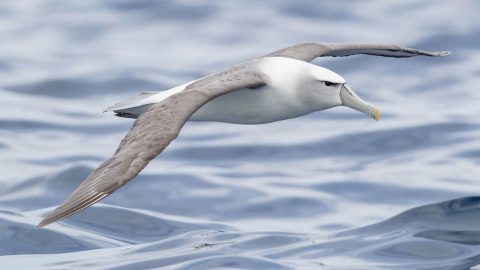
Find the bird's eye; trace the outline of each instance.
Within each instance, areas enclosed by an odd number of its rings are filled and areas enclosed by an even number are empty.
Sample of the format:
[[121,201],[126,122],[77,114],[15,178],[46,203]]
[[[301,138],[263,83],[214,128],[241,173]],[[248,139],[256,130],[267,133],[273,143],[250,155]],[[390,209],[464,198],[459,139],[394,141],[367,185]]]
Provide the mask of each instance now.
[[330,86],[335,84],[333,83],[328,81],[324,81],[324,83],[326,86]]

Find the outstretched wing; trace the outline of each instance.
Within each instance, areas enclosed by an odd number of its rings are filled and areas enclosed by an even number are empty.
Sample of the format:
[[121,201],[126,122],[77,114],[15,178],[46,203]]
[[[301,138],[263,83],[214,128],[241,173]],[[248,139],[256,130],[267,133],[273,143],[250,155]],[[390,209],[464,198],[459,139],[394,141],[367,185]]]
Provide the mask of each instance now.
[[267,84],[267,78],[261,73],[255,69],[255,65],[245,63],[206,77],[186,87],[184,91],[171,96],[161,103],[154,105],[147,111],[139,116],[126,136],[121,142],[115,154],[96,169],[76,188],[69,198],[40,222],[38,226],[44,226],[74,214],[101,200],[131,180],[154,158],[161,153],[178,134],[191,115],[207,102],[221,95],[244,88],[254,88]]
[[302,43],[304,44],[299,44],[276,51],[265,55],[267,57],[277,56],[278,57],[286,57],[309,62],[318,57],[329,56],[348,56],[358,54],[363,54],[390,57],[395,57],[399,58],[417,56],[421,55],[435,57],[442,56],[446,56],[450,54],[450,51],[429,52],[395,45],[385,44],[352,44],[344,43],[346,44],[338,43]]

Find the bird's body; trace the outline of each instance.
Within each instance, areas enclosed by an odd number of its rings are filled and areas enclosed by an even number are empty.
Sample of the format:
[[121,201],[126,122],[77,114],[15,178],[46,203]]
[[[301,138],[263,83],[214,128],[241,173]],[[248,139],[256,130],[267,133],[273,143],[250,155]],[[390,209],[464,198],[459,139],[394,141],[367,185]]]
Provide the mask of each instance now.
[[[330,82],[341,83],[346,82],[342,77],[326,69],[304,61],[283,57],[264,57],[259,59],[255,59],[243,64],[257,68],[261,72],[269,79],[269,83],[255,88],[244,88],[218,97],[208,102],[192,115],[190,121],[204,121],[223,122],[239,124],[263,124],[298,117],[312,112],[326,109],[340,105],[337,93],[332,93],[320,100],[309,98],[311,96],[308,77],[313,73],[319,73]],[[151,105],[156,104],[177,93],[181,92],[195,80],[190,82],[158,93],[148,93],[142,98],[135,97],[132,101],[122,102],[109,108],[105,111],[113,111],[121,115],[135,117],[147,110]],[[319,91],[318,87],[312,91]]]
[[154,158],[161,153],[178,134],[185,123],[190,120],[224,122],[242,124],[262,124],[295,117],[341,105],[357,110],[376,120],[380,118],[379,110],[356,95],[341,76],[327,69],[308,63],[314,59],[323,56],[346,56],[356,54],[365,54],[392,57],[408,57],[420,55],[429,56],[446,56],[450,52],[428,52],[394,45],[372,44],[336,44],[304,43],[279,50],[269,54],[231,67],[224,70],[162,92],[149,92],[109,107],[106,111],[114,111],[118,116],[136,118],[134,125],[122,141],[113,156],[104,162],[85,179],[62,205],[58,207],[38,224],[44,226],[74,214],[104,198],[131,180]]

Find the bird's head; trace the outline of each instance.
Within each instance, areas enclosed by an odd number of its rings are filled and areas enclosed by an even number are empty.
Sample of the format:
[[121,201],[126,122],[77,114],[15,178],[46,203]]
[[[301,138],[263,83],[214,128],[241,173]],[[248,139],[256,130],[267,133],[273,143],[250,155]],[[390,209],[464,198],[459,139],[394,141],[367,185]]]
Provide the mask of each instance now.
[[309,82],[307,86],[311,100],[309,102],[313,103],[317,110],[321,110],[337,106],[346,106],[363,113],[368,116],[378,121],[381,117],[380,110],[375,106],[363,100],[347,85],[345,79],[336,73],[328,69],[316,66],[314,67],[310,75],[312,79]]

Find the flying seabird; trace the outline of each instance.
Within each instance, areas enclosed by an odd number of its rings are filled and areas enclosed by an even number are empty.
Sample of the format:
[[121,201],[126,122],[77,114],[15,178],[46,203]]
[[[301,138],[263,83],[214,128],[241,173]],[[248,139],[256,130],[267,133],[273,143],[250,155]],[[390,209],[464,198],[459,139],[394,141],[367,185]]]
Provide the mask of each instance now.
[[449,51],[429,52],[395,45],[377,44],[346,44],[304,43],[285,48],[237,65],[199,79],[165,91],[144,93],[138,96],[112,106],[105,111],[114,111],[117,116],[136,118],[132,127],[123,139],[112,157],[104,162],[92,172],[87,177],[60,206],[46,216],[37,226],[41,227],[53,223],[76,213],[103,199],[137,176],[144,167],[164,150],[178,135],[187,120],[224,122],[242,124],[262,124],[292,118],[341,105],[357,110],[376,120],[380,120],[380,111],[374,106],[361,99],[346,83],[344,78],[332,71],[309,63],[316,58],[326,56],[346,56],[360,54],[402,58],[421,55],[434,57],[450,55]]

